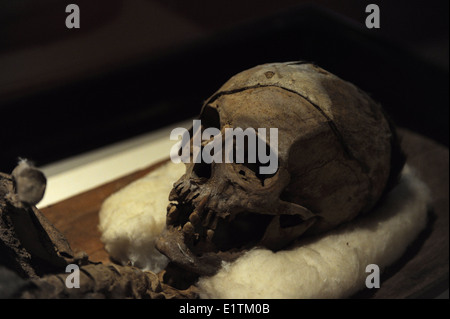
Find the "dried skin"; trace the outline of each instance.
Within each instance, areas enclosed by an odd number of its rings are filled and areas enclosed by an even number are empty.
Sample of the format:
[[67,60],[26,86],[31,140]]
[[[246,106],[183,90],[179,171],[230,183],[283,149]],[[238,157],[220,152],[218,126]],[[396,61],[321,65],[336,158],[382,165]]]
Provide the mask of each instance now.
[[80,288],[67,288],[66,281],[69,274],[62,274],[54,275],[32,280],[20,297],[26,299],[37,298],[41,299],[92,298],[122,299],[126,298],[137,299],[163,299],[186,298],[193,299],[198,297],[194,287],[184,290],[178,290],[161,282],[157,275],[151,272],[144,272],[134,267],[113,265],[92,264],[80,267]]
[[[29,205],[18,200],[12,177],[0,172],[0,265],[9,268],[21,277],[29,281],[20,282],[20,290],[13,292],[6,292],[10,297],[47,299],[62,298],[149,298],[154,299],[191,298],[197,298],[195,287],[188,287],[182,290],[176,289],[164,283],[163,277],[164,273],[158,275],[151,272],[145,272],[130,266],[103,265],[90,262],[86,253],[75,257],[66,239],[40,212],[36,207]],[[66,266],[70,264],[78,265],[80,270],[80,288],[67,288],[66,280],[70,273],[66,273]]]
[[35,206],[25,204],[18,200],[12,177],[6,174],[0,173],[0,254],[2,257],[2,263],[10,268],[14,269],[22,278],[36,278],[43,275],[57,272],[70,263],[74,262],[74,255],[66,239],[45,217]]

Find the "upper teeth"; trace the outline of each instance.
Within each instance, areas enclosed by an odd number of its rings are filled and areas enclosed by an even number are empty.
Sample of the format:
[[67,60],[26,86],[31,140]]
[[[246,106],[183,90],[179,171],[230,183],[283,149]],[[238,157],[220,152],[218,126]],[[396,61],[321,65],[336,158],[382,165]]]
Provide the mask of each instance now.
[[179,210],[178,210],[176,205],[174,204],[169,204],[167,216],[166,220],[167,224],[174,224],[176,220],[177,219],[179,214]]
[[197,211],[195,211],[189,216],[189,220],[193,225],[197,225],[199,223],[200,219],[199,215],[198,215]]
[[191,222],[187,221],[183,227],[183,232],[187,234],[193,234],[195,230],[194,227]]
[[209,241],[211,241],[214,235],[214,230],[210,229],[208,229],[206,233],[207,239]]

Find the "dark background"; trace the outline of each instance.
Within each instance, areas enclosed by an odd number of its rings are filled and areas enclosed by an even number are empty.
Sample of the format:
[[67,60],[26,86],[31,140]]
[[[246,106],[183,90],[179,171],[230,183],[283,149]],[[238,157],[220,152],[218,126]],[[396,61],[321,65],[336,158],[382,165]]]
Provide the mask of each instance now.
[[[313,61],[344,79],[352,82],[368,92],[383,105],[397,124],[422,134],[448,146],[448,9],[449,1],[373,1],[349,0],[297,1],[279,0],[275,1],[139,0],[77,0],[71,1],[49,0],[7,0],[0,3],[0,171],[10,172],[19,157],[27,157],[42,165],[138,135],[196,115],[203,101],[233,74],[261,63],[296,60]],[[65,6],[70,3],[78,4],[81,12],[81,29],[65,28]],[[370,3],[378,4],[381,12],[381,29],[366,29],[366,6]]]

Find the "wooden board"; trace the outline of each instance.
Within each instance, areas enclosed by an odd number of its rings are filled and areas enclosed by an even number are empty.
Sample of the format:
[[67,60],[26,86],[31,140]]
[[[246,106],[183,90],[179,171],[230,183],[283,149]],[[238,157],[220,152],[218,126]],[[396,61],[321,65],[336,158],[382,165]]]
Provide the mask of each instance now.
[[[449,155],[448,149],[424,137],[405,130],[401,130],[402,145],[408,157],[408,163],[416,170],[420,177],[430,187],[433,198],[433,204],[430,213],[430,221],[427,228],[411,246],[403,257],[396,263],[387,269],[381,279],[381,288],[377,289],[365,290],[353,297],[356,298],[431,298],[448,288],[449,258]],[[98,229],[98,213],[102,203],[108,196],[135,180],[140,178],[159,167],[164,161],[146,168],[55,204],[41,209],[46,216],[68,239],[74,251],[85,251],[93,261],[110,262],[109,257],[100,240],[100,233]]]
[[91,261],[107,263],[110,262],[108,253],[105,251],[103,243],[100,240],[101,234],[98,228],[99,220],[98,213],[104,200],[109,196],[130,183],[142,177],[160,166],[168,160],[164,160],[149,167],[138,171],[67,199],[52,205],[42,208],[41,211],[58,230],[65,235],[75,253],[82,251],[87,252]]

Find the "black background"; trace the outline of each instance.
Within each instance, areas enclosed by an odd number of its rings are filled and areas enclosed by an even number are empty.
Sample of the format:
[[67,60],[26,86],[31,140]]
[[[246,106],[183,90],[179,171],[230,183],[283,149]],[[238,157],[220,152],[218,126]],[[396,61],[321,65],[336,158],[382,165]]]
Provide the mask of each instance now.
[[[275,1],[179,1],[149,1],[195,25],[200,35],[190,38],[181,36],[169,46],[157,47],[166,32],[171,34],[184,33],[183,29],[163,19],[154,23],[155,29],[141,28],[142,33],[130,32],[130,41],[154,44],[147,52],[133,54],[132,45],[127,58],[119,58],[119,51],[98,40],[95,48],[115,63],[101,65],[91,61],[89,44],[79,46],[69,54],[67,68],[79,65],[82,70],[74,77],[62,62],[57,78],[39,83],[41,74],[21,70],[25,75],[21,86],[0,85],[0,171],[10,172],[16,163],[17,157],[27,157],[42,165],[132,137],[196,115],[203,101],[231,76],[238,72],[261,63],[298,60],[311,61],[364,89],[383,105],[397,124],[429,137],[448,146],[448,1],[370,1],[379,5],[381,13],[381,29],[368,29],[364,26],[366,1]],[[27,62],[33,67],[33,60],[52,65],[56,61],[39,55],[46,47],[79,40],[107,24],[114,24],[115,18],[125,8],[124,1],[72,1],[81,7],[81,29],[71,30],[64,27],[65,7],[69,2],[49,0],[34,4],[30,1],[22,0],[23,6],[10,6],[7,1],[0,6],[0,76],[6,84],[16,73],[15,66],[2,65],[5,56],[15,57],[28,52]]]

